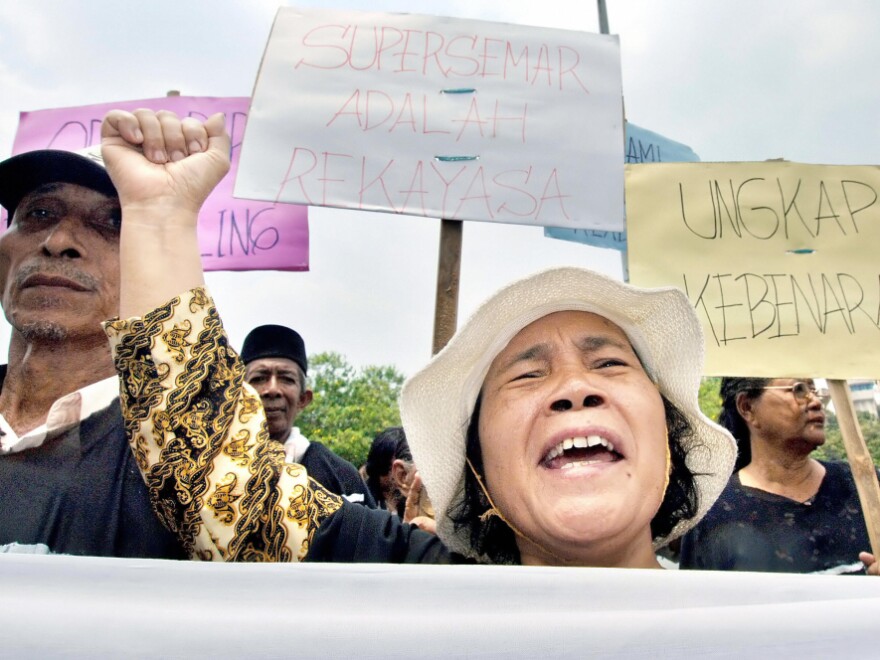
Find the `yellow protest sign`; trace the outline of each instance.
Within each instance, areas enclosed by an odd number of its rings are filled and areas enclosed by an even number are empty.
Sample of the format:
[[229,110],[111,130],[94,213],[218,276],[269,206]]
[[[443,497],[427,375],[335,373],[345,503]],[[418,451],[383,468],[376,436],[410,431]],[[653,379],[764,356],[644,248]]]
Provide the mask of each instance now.
[[631,283],[643,286],[675,286],[686,292],[703,325],[707,351],[706,374],[773,377],[880,378],[880,167],[807,165],[788,162],[752,163],[680,163],[629,165],[626,171],[626,201]]

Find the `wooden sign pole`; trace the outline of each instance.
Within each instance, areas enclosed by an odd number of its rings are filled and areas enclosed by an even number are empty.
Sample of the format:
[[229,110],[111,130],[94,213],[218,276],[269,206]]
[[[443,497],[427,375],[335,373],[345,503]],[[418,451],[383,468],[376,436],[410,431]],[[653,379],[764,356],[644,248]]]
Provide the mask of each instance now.
[[462,221],[441,219],[438,267],[432,354],[439,352],[456,332],[463,228]]
[[880,487],[874,465],[860,429],[848,386],[846,381],[828,379],[828,383],[838,420],[847,457],[851,467],[867,528],[872,553],[880,562]]

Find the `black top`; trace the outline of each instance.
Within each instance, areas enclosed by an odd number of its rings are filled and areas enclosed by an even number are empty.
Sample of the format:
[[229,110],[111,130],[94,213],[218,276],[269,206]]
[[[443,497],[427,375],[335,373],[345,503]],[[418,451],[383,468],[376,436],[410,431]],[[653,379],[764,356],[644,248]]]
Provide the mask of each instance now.
[[451,554],[436,536],[422,531],[416,527],[402,522],[399,517],[384,510],[372,509],[345,501],[342,508],[320,524],[312,540],[306,561],[317,562],[366,562],[439,564],[461,561],[461,557]]
[[860,551],[870,551],[870,544],[855,485],[849,465],[841,462],[823,463],[826,473],[815,496],[804,503],[741,484],[738,473],[733,475],[715,505],[700,523],[682,539],[680,568],[804,573],[823,572],[839,574],[865,572],[857,557]]
[[[146,488],[126,439],[118,397],[106,408],[93,414],[68,431],[44,442],[41,446],[0,456],[0,545],[15,542],[28,545],[45,544],[51,552],[81,555],[162,558],[186,558],[182,545],[161,524],[152,510]],[[5,367],[0,369],[0,379],[5,375]]]
[[317,442],[310,442],[309,446],[304,454],[300,464],[306,468],[308,476],[314,479],[329,491],[343,496],[355,494],[363,495],[363,500],[358,503],[371,508],[377,508],[375,500],[355,467],[349,462],[335,454],[325,446]]

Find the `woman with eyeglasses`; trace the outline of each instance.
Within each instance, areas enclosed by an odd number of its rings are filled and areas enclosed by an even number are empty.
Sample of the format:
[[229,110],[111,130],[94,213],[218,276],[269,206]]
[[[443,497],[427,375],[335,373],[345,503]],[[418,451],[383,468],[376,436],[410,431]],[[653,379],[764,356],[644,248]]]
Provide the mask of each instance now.
[[723,378],[721,385],[722,409],[718,421],[735,436],[739,451],[734,474],[712,510],[681,542],[681,568],[783,572],[845,574],[876,572],[878,567],[873,556],[865,552],[870,546],[853,476],[847,463],[818,461],[810,454],[825,442],[825,411],[812,379],[773,378]]

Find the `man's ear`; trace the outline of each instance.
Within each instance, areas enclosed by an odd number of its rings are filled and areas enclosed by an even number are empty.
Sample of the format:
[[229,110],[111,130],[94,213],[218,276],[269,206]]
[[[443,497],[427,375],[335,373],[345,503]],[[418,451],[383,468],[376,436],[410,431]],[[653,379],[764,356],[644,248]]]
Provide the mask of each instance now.
[[754,405],[756,400],[751,398],[744,392],[738,392],[735,399],[737,411],[746,423],[750,423],[754,421]]
[[409,465],[401,459],[395,459],[391,466],[390,475],[395,486],[405,496],[407,496],[409,492],[410,483],[410,472]]
[[313,390],[308,389],[300,394],[299,401],[299,405],[300,411],[310,405],[313,399]]

